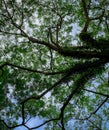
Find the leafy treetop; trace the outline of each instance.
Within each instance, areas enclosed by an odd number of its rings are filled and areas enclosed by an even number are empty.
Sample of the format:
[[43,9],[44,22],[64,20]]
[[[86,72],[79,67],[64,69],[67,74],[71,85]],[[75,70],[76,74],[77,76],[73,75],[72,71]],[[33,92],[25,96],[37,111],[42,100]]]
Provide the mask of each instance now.
[[[109,8],[108,0],[101,0],[97,1],[93,0],[46,0],[1,0],[0,7],[0,51],[0,91],[0,120],[1,128],[6,129],[13,129],[20,126],[25,126],[28,130],[37,129],[45,124],[45,129],[49,130],[53,129],[58,130],[70,130],[72,125],[75,130],[86,129],[90,130],[95,129],[107,129],[106,123],[109,119],[108,112],[109,107],[108,103],[109,93],[108,75],[109,49]],[[30,128],[27,124],[31,118],[37,116],[43,120],[43,123]],[[21,118],[21,122],[17,121]]]

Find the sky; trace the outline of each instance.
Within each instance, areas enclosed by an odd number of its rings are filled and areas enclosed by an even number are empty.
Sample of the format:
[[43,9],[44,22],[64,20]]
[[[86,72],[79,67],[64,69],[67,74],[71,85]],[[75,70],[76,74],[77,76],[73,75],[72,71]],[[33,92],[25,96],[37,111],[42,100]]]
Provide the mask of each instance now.
[[[31,128],[31,127],[34,127],[40,125],[41,123],[43,123],[43,120],[37,117],[36,118],[31,118],[31,120],[29,121],[28,122],[27,125],[29,127]],[[14,129],[14,130],[28,130],[26,127],[23,126],[21,126]],[[44,126],[41,127],[37,129],[36,130],[44,130]],[[35,130],[35,129],[34,130]]]

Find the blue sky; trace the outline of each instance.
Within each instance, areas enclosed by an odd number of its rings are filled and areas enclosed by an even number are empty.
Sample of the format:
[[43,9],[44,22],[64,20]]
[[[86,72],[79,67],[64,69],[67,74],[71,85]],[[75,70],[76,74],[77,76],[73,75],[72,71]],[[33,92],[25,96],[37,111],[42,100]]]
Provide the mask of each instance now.
[[[44,122],[43,121],[43,120],[37,117],[36,118],[32,118],[28,121],[26,125],[31,128],[32,127],[34,127],[39,125]],[[26,127],[22,126],[18,127],[13,130],[28,130]],[[36,130],[44,130],[44,126],[41,127]]]

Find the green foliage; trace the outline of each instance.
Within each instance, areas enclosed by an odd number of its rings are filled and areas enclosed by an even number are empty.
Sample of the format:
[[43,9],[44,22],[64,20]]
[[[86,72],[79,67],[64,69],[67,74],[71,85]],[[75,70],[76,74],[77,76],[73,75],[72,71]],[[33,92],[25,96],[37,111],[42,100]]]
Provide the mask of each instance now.
[[[108,4],[108,0],[91,1],[79,0],[40,0],[1,0],[0,7],[0,123],[1,129],[12,129],[22,125],[26,127],[30,118],[38,116],[42,119],[45,126],[45,130],[71,130],[72,128],[75,130],[85,129],[89,130],[96,129],[108,129],[106,124],[109,120],[108,112],[109,108],[108,97],[109,99],[109,76],[108,72],[109,52],[109,35]],[[20,118],[23,121],[19,122]]]

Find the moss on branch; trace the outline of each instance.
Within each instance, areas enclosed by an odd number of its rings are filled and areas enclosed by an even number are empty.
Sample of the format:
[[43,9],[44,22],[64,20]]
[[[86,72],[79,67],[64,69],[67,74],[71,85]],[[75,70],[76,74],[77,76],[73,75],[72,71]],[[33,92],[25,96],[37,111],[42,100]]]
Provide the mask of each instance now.
[[83,43],[83,45],[86,45],[90,48],[95,49],[93,48],[97,49],[102,50],[100,51],[106,50],[104,51],[109,50],[109,40],[106,40],[102,38],[101,39],[97,39],[97,40],[92,37],[90,33],[84,32],[82,32],[82,34],[81,32],[79,36],[80,38]]

